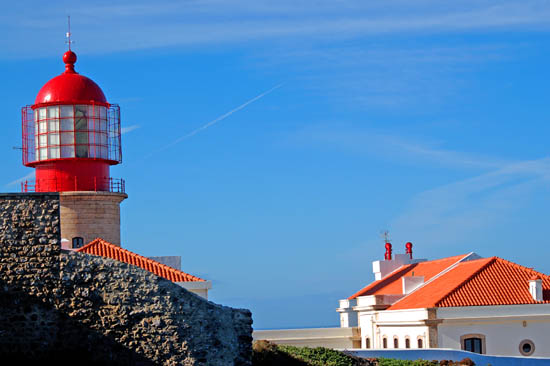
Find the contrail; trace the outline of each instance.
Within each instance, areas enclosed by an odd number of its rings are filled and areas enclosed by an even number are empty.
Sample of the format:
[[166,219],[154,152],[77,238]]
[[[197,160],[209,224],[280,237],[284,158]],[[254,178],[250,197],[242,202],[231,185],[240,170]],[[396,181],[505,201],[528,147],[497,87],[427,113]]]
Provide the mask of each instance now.
[[20,178],[10,182],[4,185],[7,186],[5,187],[15,185],[29,179],[33,178],[33,177],[35,173],[34,170],[26,175]]
[[143,157],[147,158],[154,154],[169,148],[187,139],[208,128],[216,124],[249,105],[254,102],[269,94],[283,85],[283,82],[249,100],[241,105],[220,116],[200,127],[190,132],[185,135],[178,138],[172,142]]

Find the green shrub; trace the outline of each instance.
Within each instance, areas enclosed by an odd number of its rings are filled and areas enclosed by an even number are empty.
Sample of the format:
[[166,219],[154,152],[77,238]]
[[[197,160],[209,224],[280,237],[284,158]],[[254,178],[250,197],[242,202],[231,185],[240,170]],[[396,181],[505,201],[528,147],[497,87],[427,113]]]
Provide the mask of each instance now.
[[418,360],[413,361],[384,358],[374,359],[367,359],[357,358],[332,349],[320,347],[315,348],[290,346],[284,345],[277,345],[268,341],[260,340],[253,343],[253,350],[252,365],[255,366],[456,366],[461,365],[475,366],[475,363],[469,359],[464,359],[458,362],[448,361],[444,360],[440,362],[436,361]]
[[383,358],[379,358],[378,363],[379,361],[379,366],[438,366],[441,364],[437,361],[417,360],[412,361],[408,360],[402,360]]
[[322,347],[311,348],[307,347],[284,346],[282,345],[278,347],[281,351],[301,360],[312,366],[352,366],[356,365],[355,359],[338,351]]

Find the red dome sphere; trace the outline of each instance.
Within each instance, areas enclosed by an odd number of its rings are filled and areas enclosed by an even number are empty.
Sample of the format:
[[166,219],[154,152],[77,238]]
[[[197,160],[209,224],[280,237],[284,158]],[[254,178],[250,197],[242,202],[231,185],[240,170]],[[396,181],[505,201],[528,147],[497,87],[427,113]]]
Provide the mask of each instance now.
[[69,51],[63,55],[63,59],[66,65],[66,69],[64,73],[49,80],[40,90],[35,100],[35,104],[42,104],[68,103],[72,104],[81,103],[88,103],[93,102],[103,104],[107,104],[106,98],[102,90],[95,82],[88,78],[75,72],[74,67],[77,58],[75,52]]

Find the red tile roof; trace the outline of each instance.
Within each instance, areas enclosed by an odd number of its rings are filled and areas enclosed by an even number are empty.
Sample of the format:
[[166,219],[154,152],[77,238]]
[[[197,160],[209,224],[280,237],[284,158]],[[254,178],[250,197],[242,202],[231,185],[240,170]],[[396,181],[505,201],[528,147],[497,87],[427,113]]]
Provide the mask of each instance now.
[[156,275],[174,282],[185,282],[206,281],[202,279],[191,275],[148,258],[142,256],[108,242],[102,239],[98,238],[75,251],[89,254],[106,257],[130,264],[140,267]]
[[353,295],[348,298],[353,299],[360,296],[375,295],[399,295],[403,294],[402,287],[402,282],[401,278],[405,276],[413,276],[424,276],[424,281],[426,282],[436,275],[440,273],[447,268],[465,258],[468,254],[435,260],[405,265],[400,267],[380,280],[373,282]]
[[[534,270],[496,257],[460,262],[453,268],[406,296],[389,307],[388,310],[440,307],[482,306],[545,303],[550,303],[550,277]],[[529,280],[535,276],[539,276],[542,280],[544,301],[538,302],[533,299],[529,291]]]

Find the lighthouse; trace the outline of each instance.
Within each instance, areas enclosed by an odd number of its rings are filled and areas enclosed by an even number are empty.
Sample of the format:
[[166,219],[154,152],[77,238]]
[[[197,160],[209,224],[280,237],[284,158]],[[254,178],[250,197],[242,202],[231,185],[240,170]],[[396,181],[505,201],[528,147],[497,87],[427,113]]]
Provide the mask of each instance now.
[[126,197],[124,180],[112,178],[110,174],[110,167],[122,162],[120,118],[120,109],[118,105],[109,103],[100,87],[91,79],[75,71],[76,55],[70,48],[63,56],[65,71],[47,82],[39,91],[33,104],[22,107],[22,158],[24,166],[35,168],[35,180],[22,182],[22,192],[60,192],[60,222],[62,242],[68,242],[68,247],[77,248],[97,238],[101,238],[120,247],[120,204]]

